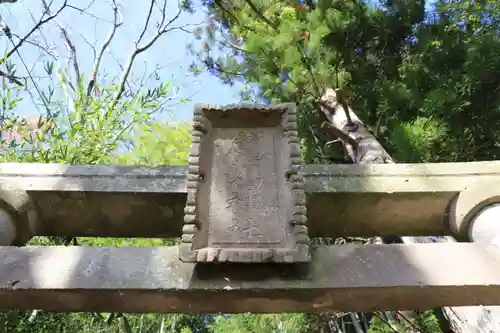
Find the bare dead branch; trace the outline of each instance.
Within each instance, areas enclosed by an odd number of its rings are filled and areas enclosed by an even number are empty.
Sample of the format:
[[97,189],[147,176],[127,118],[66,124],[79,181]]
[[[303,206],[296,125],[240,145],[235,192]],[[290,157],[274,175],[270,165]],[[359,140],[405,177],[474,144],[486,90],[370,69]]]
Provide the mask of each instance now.
[[[60,67],[62,67],[60,63],[60,57],[56,49],[52,50],[49,49],[50,45],[42,29],[41,28],[38,32],[42,39],[45,44],[45,46],[38,43],[36,43],[32,42],[32,44],[36,46],[41,50],[50,55],[53,59],[59,63]],[[70,87],[72,91],[75,91],[75,86],[65,77],[61,78],[65,84]],[[65,93],[65,95],[68,100],[68,101],[72,101],[70,94],[67,90],[67,89],[66,85],[63,89]],[[35,18],[31,11],[29,9],[28,11],[34,23],[35,22],[36,22]],[[48,4],[49,9],[52,2]],[[28,40],[25,41],[28,42]]]
[[[76,48],[74,44],[70,38],[66,28],[54,17],[54,21],[58,27],[61,34],[64,40],[69,53],[69,62],[73,65],[73,69],[76,77],[76,81],[80,80],[81,75],[77,55]],[[45,10],[50,15],[50,8],[45,0],[41,0]]]
[[[52,50],[50,49],[50,45],[43,31],[43,29],[39,29],[38,33],[43,40],[44,44],[46,45],[42,45],[42,44],[35,41],[25,40],[26,43],[29,43],[37,47],[44,52],[53,58],[54,60],[59,61],[59,56],[55,48]],[[28,9],[28,12],[34,24],[36,24],[37,21],[34,16],[31,10]],[[13,34],[16,38],[21,39],[21,37],[17,35]]]
[[[140,43],[146,32],[148,27],[149,27],[149,22],[151,18],[154,5],[156,1],[152,0],[151,2],[150,0],[150,5],[149,9],[143,29],[139,36],[139,37],[136,42],[136,47],[137,47],[139,43]],[[162,15],[162,22],[160,23],[160,27],[162,23],[163,25],[163,20],[165,19],[166,15]],[[165,7],[166,5],[166,1],[164,1]]]
[[352,138],[346,133],[329,123],[329,122],[326,121],[322,123],[321,128],[326,129],[327,132],[334,137],[336,137],[341,140],[352,146],[354,149],[358,146],[358,142]]
[[[360,164],[389,163],[394,163],[392,159],[379,142],[350,108],[348,110],[351,116],[351,121],[355,126],[348,124],[346,113],[341,110],[343,108],[338,101],[337,94],[334,89],[328,87],[320,100],[330,107],[328,109],[320,107],[330,124],[346,133],[354,140],[358,142],[357,146],[347,145],[343,145],[348,155],[355,163]],[[334,109],[333,114],[328,110]],[[346,143],[349,141],[342,141]]]
[[347,122],[347,126],[353,128],[351,129],[356,130],[355,126],[356,126],[353,122],[350,114],[349,107],[345,98],[340,89],[333,90],[335,94],[331,94],[325,93],[322,98],[317,102],[319,105],[321,110],[326,116],[329,121],[334,116],[338,109],[342,109],[345,114]]
[[[163,25],[165,22],[167,16],[166,15],[166,9],[167,1],[163,1],[163,6],[160,11],[161,11],[162,15],[162,19],[159,24],[159,27],[163,26]],[[153,1],[153,3],[156,3],[156,1]]]
[[97,75],[105,50],[107,49],[115,35],[116,31],[123,23],[122,17],[117,4],[115,0],[109,0],[113,11],[113,20],[112,27],[107,37],[104,41],[98,53],[94,63],[92,71],[92,76],[87,88],[87,95],[90,95],[93,88],[97,82]]
[[338,102],[342,107],[346,115],[347,122],[348,126],[354,126],[354,124],[352,121],[351,116],[349,111],[349,107],[344,94],[340,88],[337,88],[336,90]]
[[[175,16],[167,21],[166,16],[166,0],[164,0],[164,4],[163,8],[165,9],[162,13],[162,19],[159,23],[157,31],[151,39],[141,46],[139,45],[140,41],[139,38],[135,44],[135,47],[129,57],[125,67],[121,75],[118,86],[118,91],[115,96],[112,105],[115,106],[123,95],[125,86],[127,79],[130,74],[133,64],[137,56],[148,49],[164,34],[171,31],[176,30],[186,31],[183,26],[171,26],[180,16],[183,11],[181,5],[179,8]],[[149,23],[149,19],[147,19],[145,25]],[[138,37],[142,38],[142,34]],[[156,0],[150,0],[153,2]]]
[[112,21],[101,17],[99,17],[87,11],[90,6],[96,1],[94,0],[85,8],[80,8],[73,5],[68,4],[67,7],[81,13],[82,15],[86,15],[99,21],[110,23],[112,23]]
[[63,4],[61,6],[54,14],[50,15],[44,19],[44,17],[49,13],[46,9],[39,20],[31,30],[23,37],[20,40],[11,50],[7,52],[5,59],[7,59],[15,53],[31,35],[42,27],[43,25],[57,17],[67,5],[67,0],[65,0]]
[[[125,68],[124,67],[120,61],[116,58],[114,54],[110,51],[109,53],[110,57],[114,60],[122,72],[123,72]],[[132,88],[131,84],[127,81],[126,80],[126,85],[127,85],[129,90],[132,90]]]
[[97,55],[97,51],[95,47],[95,44],[93,44],[87,39],[83,33],[80,32],[78,33],[84,42],[91,48],[93,55],[93,59],[96,59]]
[[[74,104],[72,96],[70,91],[68,91],[68,87],[73,91],[77,90],[70,80],[65,76],[61,76],[60,78],[63,87],[63,91],[67,100],[68,104],[68,111],[74,111]],[[44,51],[55,59],[58,63],[60,68],[62,68],[60,55],[58,53],[55,47],[54,50],[49,50],[50,45],[42,29],[38,29],[38,33],[42,39],[46,46],[38,45],[39,48]],[[36,21],[37,22],[31,10],[28,10],[31,18],[36,25]],[[36,104],[34,98],[31,93],[29,89],[28,91],[35,105]],[[46,5],[50,10],[51,4],[52,6],[53,1],[49,1],[51,2]],[[48,112],[49,116],[51,114]]]
[[87,13],[87,10],[94,4],[96,0],[93,0],[89,2],[87,6],[88,7],[86,7],[83,9],[81,10],[85,13]]
[[157,40],[162,35],[167,32],[169,32],[175,30],[181,30],[186,32],[190,32],[186,30],[182,26],[174,27],[170,27],[172,23],[176,21],[179,17],[183,10],[179,9],[178,13],[162,27],[159,28],[157,33],[154,37],[150,39],[150,41],[141,47],[136,48],[137,54],[144,52],[147,49],[151,47]]
[[[42,51],[48,55],[53,58],[55,58],[55,57],[52,51],[49,50],[44,46],[36,42],[37,41],[26,40],[25,43],[29,44],[38,48]],[[18,35],[13,33],[12,35],[18,39],[20,39],[22,38]]]

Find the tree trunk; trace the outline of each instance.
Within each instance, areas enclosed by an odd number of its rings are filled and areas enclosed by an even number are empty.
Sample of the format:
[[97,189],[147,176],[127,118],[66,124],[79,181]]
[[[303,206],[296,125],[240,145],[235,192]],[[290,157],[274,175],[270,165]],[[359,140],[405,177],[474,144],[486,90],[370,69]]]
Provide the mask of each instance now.
[[[347,106],[347,112],[342,105],[346,106],[342,100],[338,101],[337,94],[334,89],[328,88],[322,97],[321,109],[336,132],[340,130],[339,138],[342,142],[345,150],[354,163],[361,164],[395,163],[374,135],[367,129],[363,123],[351,109]],[[442,309],[450,324],[451,332],[458,333],[483,333],[500,332],[500,306],[495,307],[491,306],[486,307],[482,306],[471,306],[469,307],[447,307]],[[401,241],[406,244],[419,243],[452,242],[456,240],[451,237],[436,237],[401,237]]]

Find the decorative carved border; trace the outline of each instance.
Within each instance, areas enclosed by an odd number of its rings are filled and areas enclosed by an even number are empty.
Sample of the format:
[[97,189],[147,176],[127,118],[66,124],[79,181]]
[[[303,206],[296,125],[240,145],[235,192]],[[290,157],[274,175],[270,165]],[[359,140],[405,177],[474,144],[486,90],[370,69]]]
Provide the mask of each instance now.
[[187,192],[186,205],[184,209],[184,222],[182,230],[181,243],[179,247],[179,256],[181,261],[190,262],[196,261],[197,253],[193,248],[195,235],[198,231],[200,226],[198,219],[196,207],[200,176],[203,177],[200,173],[200,150],[202,138],[206,132],[203,124],[205,120],[203,113],[204,105],[198,104],[194,107],[193,122],[193,126],[190,152],[188,161],[187,178]]
[[[287,104],[286,113],[284,116],[286,136],[287,137],[290,149],[290,155],[291,167],[289,173],[289,181],[291,182],[294,204],[294,218],[293,223],[295,238],[300,252],[309,253],[309,242],[307,222],[307,218],[306,197],[304,189],[304,178],[298,172],[302,164],[300,153],[300,143],[298,137],[296,108],[295,104]],[[300,248],[302,246],[308,247],[301,251]]]
[[[308,233],[306,199],[303,176],[298,172],[302,164],[300,154],[300,146],[297,129],[297,117],[295,104],[287,103],[268,107],[262,106],[234,106],[218,107],[214,105],[207,105],[199,104],[195,106],[193,118],[193,127],[189,163],[187,171],[187,195],[182,232],[181,244],[179,248],[179,259],[184,262],[243,262],[254,263],[277,262],[289,263],[298,262],[309,262],[311,259]],[[242,112],[282,112],[282,123],[290,150],[290,166],[284,177],[289,183],[293,200],[293,218],[290,222],[295,242],[295,247],[287,249],[246,249],[212,248],[204,246],[196,246],[196,236],[202,227],[198,216],[197,205],[200,183],[205,177],[204,173],[200,168],[200,156],[203,137],[208,131],[208,119],[204,116],[205,111]]]

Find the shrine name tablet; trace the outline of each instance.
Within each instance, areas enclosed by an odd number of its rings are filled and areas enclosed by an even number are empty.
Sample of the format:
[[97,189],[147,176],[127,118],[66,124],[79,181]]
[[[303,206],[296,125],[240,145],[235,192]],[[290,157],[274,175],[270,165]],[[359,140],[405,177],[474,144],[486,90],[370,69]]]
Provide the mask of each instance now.
[[179,258],[185,262],[240,262],[253,263],[276,262],[289,263],[310,261],[309,240],[307,233],[306,206],[303,179],[298,172],[301,164],[299,143],[297,136],[296,111],[294,103],[268,107],[258,106],[219,107],[208,105],[197,105],[194,113],[193,132],[187,179],[187,197]]

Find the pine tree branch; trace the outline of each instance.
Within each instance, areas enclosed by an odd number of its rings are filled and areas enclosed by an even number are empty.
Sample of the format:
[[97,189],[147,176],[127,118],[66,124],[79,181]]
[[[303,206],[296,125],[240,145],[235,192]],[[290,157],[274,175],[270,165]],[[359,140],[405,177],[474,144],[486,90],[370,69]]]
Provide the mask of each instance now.
[[223,6],[221,0],[215,0],[214,3],[217,7],[218,7],[227,15],[235,21],[235,23],[239,24],[239,21],[233,13],[232,13]]
[[[296,48],[300,55],[301,61],[305,67],[308,73],[311,78],[315,91],[316,99],[319,99],[321,93],[321,89],[314,75],[311,63],[310,63],[309,59],[303,50],[300,45],[296,45]],[[245,0],[245,1],[256,15],[263,21],[275,30],[278,30],[279,25],[266,18],[265,16],[256,6],[251,0]]]
[[278,25],[267,18],[265,16],[256,6],[251,0],[245,0],[245,1],[256,15],[263,21],[271,27],[276,30],[278,29]]

